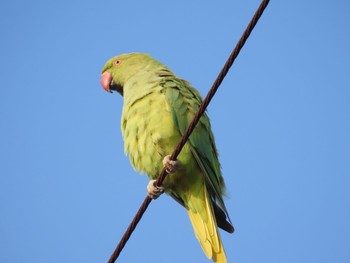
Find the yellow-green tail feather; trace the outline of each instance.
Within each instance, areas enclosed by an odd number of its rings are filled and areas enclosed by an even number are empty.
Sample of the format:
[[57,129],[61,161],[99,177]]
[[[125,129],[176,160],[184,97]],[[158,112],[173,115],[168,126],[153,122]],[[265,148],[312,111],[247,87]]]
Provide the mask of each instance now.
[[194,231],[197,238],[203,250],[207,257],[217,263],[227,263],[226,255],[224,250],[218,229],[210,198],[209,198],[207,190],[204,183],[201,188],[197,194],[189,196],[187,209]]

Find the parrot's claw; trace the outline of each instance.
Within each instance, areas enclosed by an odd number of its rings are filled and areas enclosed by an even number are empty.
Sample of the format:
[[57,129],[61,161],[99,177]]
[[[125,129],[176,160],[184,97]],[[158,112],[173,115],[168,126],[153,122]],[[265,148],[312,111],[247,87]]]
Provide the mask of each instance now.
[[168,155],[164,157],[163,161],[163,165],[167,173],[172,174],[170,173],[175,173],[178,169],[178,161],[170,160],[171,155]]
[[156,199],[163,193],[164,193],[164,187],[156,186],[155,185],[156,180],[150,180],[147,187],[147,195],[151,198],[155,200]]

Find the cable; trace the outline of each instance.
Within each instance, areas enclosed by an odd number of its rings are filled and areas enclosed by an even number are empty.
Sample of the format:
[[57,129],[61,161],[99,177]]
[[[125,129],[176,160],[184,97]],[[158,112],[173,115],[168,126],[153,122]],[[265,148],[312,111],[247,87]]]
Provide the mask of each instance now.
[[[216,92],[242,48],[261,16],[268,4],[270,0],[263,0],[243,34],[219,74],[201,105],[197,113],[192,121],[184,133],[180,141],[176,147],[169,160],[175,160],[181,151],[187,140],[191,134]],[[109,259],[108,263],[114,263],[139,222],[151,201],[153,200],[147,196],[144,200],[137,213],[127,229],[115,250]],[[161,186],[167,174],[166,169],[165,171],[164,167],[155,184],[158,186]]]

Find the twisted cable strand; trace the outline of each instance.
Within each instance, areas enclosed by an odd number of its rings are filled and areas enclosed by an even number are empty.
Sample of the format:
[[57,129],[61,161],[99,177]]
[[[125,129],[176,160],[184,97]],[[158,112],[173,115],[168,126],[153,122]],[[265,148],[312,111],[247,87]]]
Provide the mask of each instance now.
[[[268,4],[270,0],[263,0],[241,37],[212,86],[207,95],[203,101],[197,113],[192,121],[184,133],[180,141],[176,147],[169,160],[175,160],[181,151],[186,142],[199,121],[223,80],[237,57],[239,53],[261,16]],[[144,200],[138,211],[123,236],[115,250],[109,259],[108,263],[114,263],[118,257],[128,240],[132,234],[138,223],[141,219],[152,199],[147,196]],[[155,183],[157,186],[161,186],[167,174],[167,173],[164,167]]]

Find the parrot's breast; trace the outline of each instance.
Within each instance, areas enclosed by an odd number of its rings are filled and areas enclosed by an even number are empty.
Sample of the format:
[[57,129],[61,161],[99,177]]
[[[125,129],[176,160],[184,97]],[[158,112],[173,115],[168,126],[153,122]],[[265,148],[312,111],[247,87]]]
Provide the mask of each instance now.
[[180,138],[180,134],[174,125],[170,109],[165,97],[161,90],[157,90],[137,100],[132,103],[124,104],[121,123],[123,137],[125,143],[124,147],[125,153],[129,155],[131,163],[135,169],[142,173],[147,173],[150,178],[156,178],[162,169],[162,161],[165,156],[171,154]]

